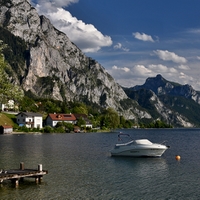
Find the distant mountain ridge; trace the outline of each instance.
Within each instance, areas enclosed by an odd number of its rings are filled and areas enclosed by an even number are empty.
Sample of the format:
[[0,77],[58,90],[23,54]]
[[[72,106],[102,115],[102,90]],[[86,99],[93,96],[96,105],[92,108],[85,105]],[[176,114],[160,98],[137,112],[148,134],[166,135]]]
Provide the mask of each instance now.
[[148,78],[143,85],[139,85],[129,88],[124,88],[124,90],[129,97],[134,100],[138,102],[140,106],[146,109],[151,115],[154,119],[160,119],[166,122],[175,126],[179,126],[190,127],[200,126],[200,119],[199,115],[200,111],[200,92],[195,90],[189,85],[183,85],[176,83],[168,81],[159,74],[155,77]]
[[151,90],[157,95],[173,95],[182,96],[189,99],[192,99],[198,103],[200,103],[200,92],[193,89],[192,86],[188,85],[189,84],[183,85],[165,80],[159,73],[156,77],[152,78],[148,78],[144,84],[140,86],[135,86],[129,89],[136,90],[144,88],[142,89],[147,89]]

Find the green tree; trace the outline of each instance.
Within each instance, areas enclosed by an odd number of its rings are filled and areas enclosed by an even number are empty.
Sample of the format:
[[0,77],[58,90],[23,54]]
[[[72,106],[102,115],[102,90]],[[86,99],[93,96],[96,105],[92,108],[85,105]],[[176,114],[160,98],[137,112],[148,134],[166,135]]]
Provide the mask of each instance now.
[[122,116],[120,116],[120,127],[126,128],[125,127],[126,123],[126,119]]
[[109,109],[106,109],[103,113],[101,120],[101,126],[104,127],[111,129],[115,129],[119,126],[120,122],[120,120],[117,112],[112,108],[107,108]]
[[19,102],[23,98],[24,94],[22,89],[19,88],[19,86],[15,85],[11,83],[10,83],[8,75],[5,73],[5,69],[8,68],[10,68],[9,64],[5,62],[4,55],[2,53],[2,49],[5,47],[1,44],[3,43],[0,43],[0,103],[4,103],[4,104],[8,102],[8,100],[14,100],[15,102]]
[[54,128],[53,128],[50,126],[45,126],[43,130],[44,130],[44,133],[53,133],[54,132]]
[[60,113],[61,112],[61,108],[60,107],[56,105],[57,104],[51,101],[52,100],[47,100],[47,102],[45,104],[45,109],[47,113]]
[[73,107],[72,112],[73,113],[80,114],[84,114],[88,115],[88,113],[87,106],[83,103],[75,103],[77,104]]
[[77,120],[77,126],[82,127],[80,126],[85,126],[86,124],[85,120],[81,117]]
[[20,110],[26,112],[24,111],[33,112],[37,112],[37,108],[35,104],[35,101],[32,99],[26,96],[24,96],[24,97],[20,103]]
[[133,124],[130,120],[126,120],[124,126],[124,128],[130,128],[134,125]]
[[74,124],[65,122],[59,122],[57,123],[55,128],[60,131],[61,130],[63,130],[63,132],[70,132],[74,130]]

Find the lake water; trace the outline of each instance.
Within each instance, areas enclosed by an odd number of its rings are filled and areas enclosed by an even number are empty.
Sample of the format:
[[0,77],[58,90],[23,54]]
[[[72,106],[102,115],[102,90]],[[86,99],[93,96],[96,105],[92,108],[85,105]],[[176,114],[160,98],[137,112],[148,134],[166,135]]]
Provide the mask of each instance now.
[[[167,140],[171,148],[164,153],[161,158],[137,158],[111,157],[109,151],[117,141],[118,132],[112,133],[89,133],[67,134],[47,134],[39,135],[35,134],[9,135],[0,135],[0,168],[7,169],[15,169],[20,167],[20,162],[24,162],[25,168],[33,168],[37,169],[38,164],[42,164],[44,169],[48,170],[49,174],[44,176],[41,184],[36,184],[33,179],[25,179],[24,183],[20,183],[17,189],[8,181],[0,185],[0,200],[19,200],[30,200],[34,199],[41,200],[45,199],[50,200],[111,200],[157,200],[186,199],[191,200],[200,199],[200,129],[134,129],[132,130],[118,130],[129,134],[135,139],[146,138],[153,142],[160,142]],[[181,160],[177,161],[175,157],[177,154],[181,156]]]

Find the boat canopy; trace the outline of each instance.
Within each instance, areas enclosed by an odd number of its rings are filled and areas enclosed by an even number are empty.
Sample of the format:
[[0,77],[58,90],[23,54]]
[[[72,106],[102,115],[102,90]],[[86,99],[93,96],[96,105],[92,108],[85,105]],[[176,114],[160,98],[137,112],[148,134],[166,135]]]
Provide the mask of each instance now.
[[135,143],[138,144],[152,144],[152,142],[151,142],[147,139],[138,139],[140,140],[135,140]]

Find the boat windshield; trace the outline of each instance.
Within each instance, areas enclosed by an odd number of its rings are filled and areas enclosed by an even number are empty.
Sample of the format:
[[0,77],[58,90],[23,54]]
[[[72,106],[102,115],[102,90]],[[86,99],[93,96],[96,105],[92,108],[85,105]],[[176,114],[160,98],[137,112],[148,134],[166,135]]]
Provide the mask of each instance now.
[[151,144],[153,143],[146,139],[141,139],[139,140],[135,140],[135,143],[138,144]]

